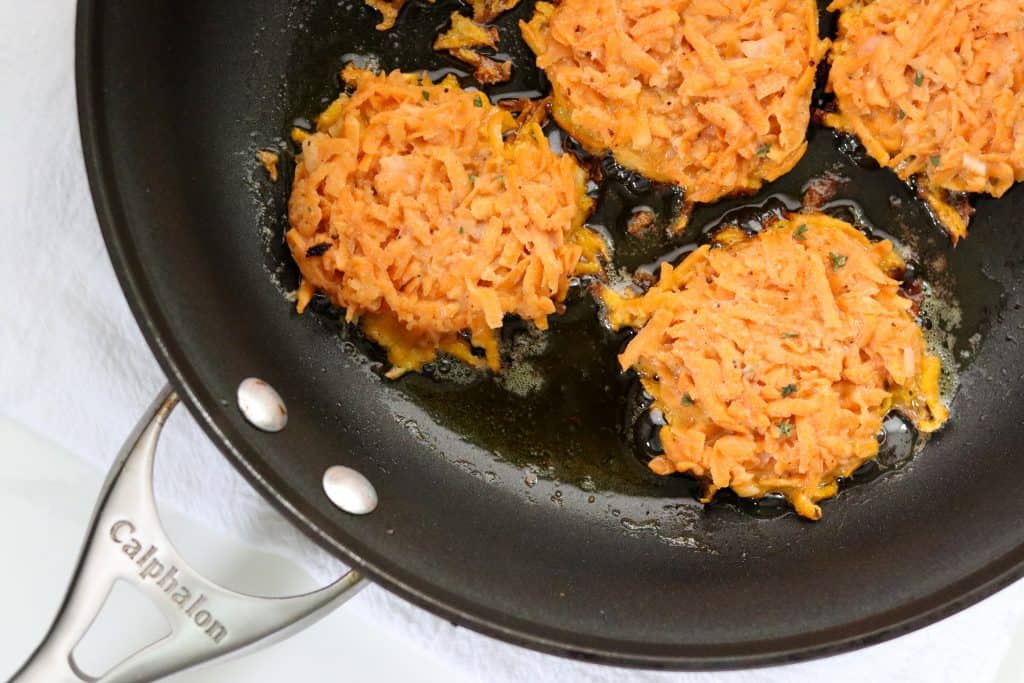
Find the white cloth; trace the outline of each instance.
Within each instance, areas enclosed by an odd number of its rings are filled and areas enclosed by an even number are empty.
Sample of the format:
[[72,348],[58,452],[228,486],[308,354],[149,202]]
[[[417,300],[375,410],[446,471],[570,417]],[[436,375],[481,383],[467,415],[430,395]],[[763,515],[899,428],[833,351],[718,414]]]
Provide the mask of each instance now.
[[[0,0],[0,220],[4,237],[0,263],[0,412],[47,436],[98,467],[105,468],[164,380],[128,309],[106,256],[88,191],[79,142],[73,74],[74,0]],[[480,681],[750,681],[882,680],[923,681],[995,681],[1011,643],[1018,631],[1024,606],[1024,589],[1020,583],[991,599],[941,623],[895,641],[831,659],[769,669],[723,674],[671,674],[631,671],[575,663],[509,646],[455,627],[372,586],[344,608],[358,610],[462,668]],[[163,447],[176,457],[159,459],[159,496],[195,519],[300,560],[323,579],[340,574],[339,566],[280,518],[232,469],[187,418],[177,417],[169,425]]]

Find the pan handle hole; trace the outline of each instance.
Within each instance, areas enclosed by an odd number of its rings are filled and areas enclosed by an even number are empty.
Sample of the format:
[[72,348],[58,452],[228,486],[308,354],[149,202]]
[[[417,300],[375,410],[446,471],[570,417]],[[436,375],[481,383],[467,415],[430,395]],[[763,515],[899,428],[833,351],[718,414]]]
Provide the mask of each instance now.
[[122,580],[118,580],[113,585],[97,617],[72,652],[73,661],[80,671],[91,677],[105,676],[113,667],[144,648],[170,635],[171,631],[168,621],[152,601],[137,588]]

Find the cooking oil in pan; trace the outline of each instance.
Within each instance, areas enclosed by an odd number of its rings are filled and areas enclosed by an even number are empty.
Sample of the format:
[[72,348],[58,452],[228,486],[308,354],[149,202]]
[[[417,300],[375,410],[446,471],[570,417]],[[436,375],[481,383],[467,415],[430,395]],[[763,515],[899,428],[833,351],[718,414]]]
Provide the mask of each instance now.
[[[650,472],[645,463],[662,449],[657,433],[663,422],[632,372],[622,373],[616,359],[630,337],[630,332],[611,333],[600,322],[598,308],[582,282],[571,289],[564,315],[552,317],[550,331],[540,332],[519,320],[509,319],[501,333],[506,367],[498,377],[478,372],[446,357],[394,383],[396,388],[420,406],[437,422],[527,471],[535,484],[538,477],[584,488],[659,499],[693,497],[700,485],[684,475],[661,477]],[[678,261],[724,226],[733,225],[754,233],[771,219],[800,208],[797,192],[769,191],[746,201],[733,200],[730,207],[705,221],[693,221],[683,234],[669,234],[666,230],[680,204],[675,189],[637,182],[629,173],[605,163],[612,171],[603,177],[592,224],[610,236],[615,245],[615,268],[653,275],[662,260]],[[932,346],[945,350],[947,400],[951,399],[957,365],[950,364],[954,348],[979,331],[956,325],[965,318],[955,296],[958,289],[954,271],[947,267],[931,272],[935,261],[916,236],[906,240],[907,226],[882,214],[890,230],[883,231],[867,217],[879,215],[851,198],[837,197],[825,203],[820,210],[852,223],[875,238],[891,239],[903,255],[911,257],[907,287],[933,274],[938,283],[924,286],[932,295],[922,309]],[[884,420],[879,455],[843,483],[846,489],[904,467],[925,442],[905,419],[894,414]],[[716,500],[756,517],[774,517],[790,512],[782,498],[773,495],[753,502],[723,491]],[[637,206],[655,213],[655,229],[638,238],[627,234],[628,222]],[[383,361],[381,351],[362,341],[363,351]],[[708,214],[703,207],[695,215]]]
[[[506,366],[501,376],[490,376],[444,358],[392,386],[421,407],[435,422],[524,469],[524,480],[536,487],[539,477],[592,492],[605,491],[652,499],[651,510],[664,510],[666,501],[690,500],[700,485],[685,476],[658,477],[649,471],[645,462],[660,451],[658,432],[663,420],[650,406],[634,373],[622,373],[616,359],[631,333],[611,333],[600,323],[597,306],[582,281],[571,289],[564,314],[551,318],[551,329],[543,334],[516,320],[508,320],[501,336]],[[546,129],[552,145],[576,156],[592,175],[591,194],[597,203],[589,225],[606,236],[615,250],[610,275],[642,285],[651,282],[661,262],[678,262],[727,223],[754,233],[768,216],[797,210],[812,196],[823,211],[854,224],[873,237],[891,239],[910,264],[907,287],[919,286],[925,295],[920,314],[932,352],[940,354],[946,369],[944,391],[947,402],[952,401],[956,375],[970,360],[1003,302],[1003,290],[975,266],[970,238],[955,251],[910,190],[892,174],[871,164],[849,138],[812,126],[807,153],[795,169],[754,196],[725,199],[711,206],[694,207],[685,230],[670,230],[682,212],[690,210],[680,189],[652,182],[618,165],[611,157],[589,155],[552,123]],[[454,73],[466,87],[475,85],[460,62],[430,50],[430,42],[459,3],[441,0],[434,4],[410,3],[396,27],[382,38],[375,31],[355,32],[343,28],[319,38],[326,42],[293,48],[296,68],[282,97],[292,103],[289,119],[281,124],[286,132],[295,116],[314,118],[339,92],[338,70],[346,61],[372,63],[386,70],[424,71],[432,78]],[[550,89],[515,27],[531,13],[533,2],[525,1],[498,21],[503,49],[515,63],[512,82],[484,89],[493,100],[519,96],[538,97]],[[849,487],[906,466],[924,442],[906,420],[895,414],[884,420],[879,456],[849,478]],[[787,514],[788,506],[776,495],[752,502],[723,491],[717,500],[760,518]],[[293,287],[298,277],[280,242],[267,247],[275,274],[281,272],[282,288]],[[361,351],[381,363],[384,353],[350,330]],[[367,23],[375,19],[361,3],[350,3],[345,12],[363,13]],[[286,224],[285,203],[277,197],[277,226]],[[320,300],[313,313],[333,317],[336,313]],[[274,192],[285,192],[291,177],[286,171]]]

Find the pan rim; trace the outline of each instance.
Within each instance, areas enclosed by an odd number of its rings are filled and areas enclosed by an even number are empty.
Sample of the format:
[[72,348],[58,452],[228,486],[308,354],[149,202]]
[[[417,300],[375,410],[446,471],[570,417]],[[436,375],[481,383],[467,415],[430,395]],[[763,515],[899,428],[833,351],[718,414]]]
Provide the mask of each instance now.
[[[1024,544],[956,582],[919,599],[829,630],[846,632],[846,636],[822,632],[736,644],[696,646],[681,644],[677,653],[630,650],[626,641],[606,641],[562,630],[555,632],[537,623],[496,619],[479,603],[463,607],[448,603],[441,590],[426,583],[417,587],[376,562],[351,550],[345,539],[329,535],[288,501],[287,495],[255,465],[261,459],[243,444],[233,443],[226,430],[226,421],[206,407],[217,403],[203,398],[203,389],[188,359],[176,344],[150,292],[140,263],[135,260],[114,177],[107,132],[101,122],[103,95],[95,76],[99,63],[98,0],[78,0],[75,31],[75,79],[80,140],[93,203],[110,261],[137,325],[162,370],[206,435],[256,491],[313,541],[388,591],[450,622],[512,644],[579,661],[636,668],[695,671],[730,670],[788,664],[845,653],[889,640],[929,625],[973,605],[1024,576]],[[695,647],[710,654],[693,653]]]

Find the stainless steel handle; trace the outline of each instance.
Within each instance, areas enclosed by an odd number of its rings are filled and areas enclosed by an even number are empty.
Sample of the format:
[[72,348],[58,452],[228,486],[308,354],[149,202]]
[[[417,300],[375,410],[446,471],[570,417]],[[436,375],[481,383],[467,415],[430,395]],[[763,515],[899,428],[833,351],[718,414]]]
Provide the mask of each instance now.
[[[354,569],[326,588],[304,595],[285,598],[254,597],[228,590],[202,577],[179,555],[162,527],[153,497],[153,464],[161,430],[179,400],[168,386],[150,407],[114,462],[100,495],[68,593],[46,638],[14,678],[11,683],[121,683],[151,681],[211,660],[278,641],[307,626],[355,594],[366,583]],[[117,579],[131,583],[158,606],[172,627],[169,635],[125,659],[97,679],[86,674],[77,666],[72,652],[93,623]]]

